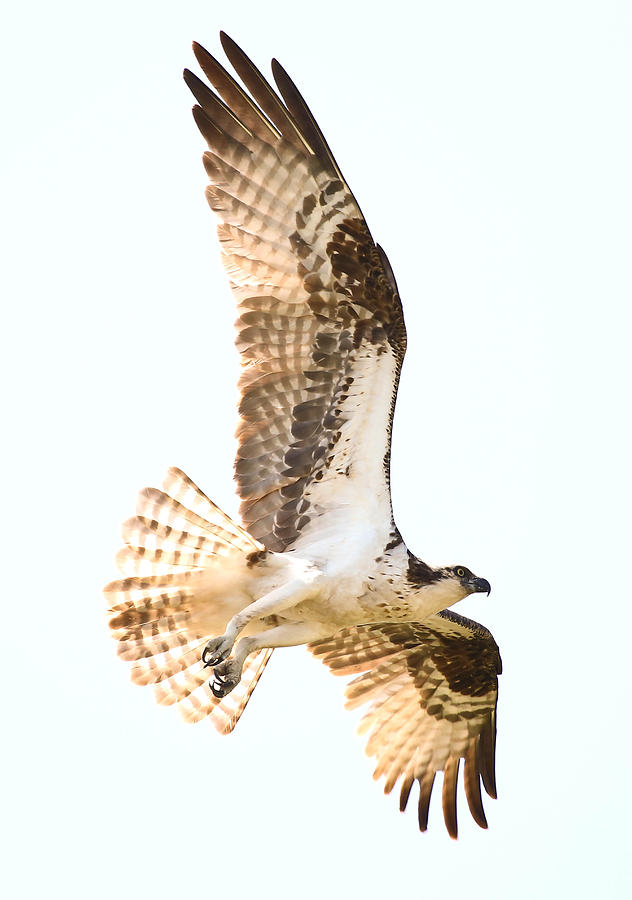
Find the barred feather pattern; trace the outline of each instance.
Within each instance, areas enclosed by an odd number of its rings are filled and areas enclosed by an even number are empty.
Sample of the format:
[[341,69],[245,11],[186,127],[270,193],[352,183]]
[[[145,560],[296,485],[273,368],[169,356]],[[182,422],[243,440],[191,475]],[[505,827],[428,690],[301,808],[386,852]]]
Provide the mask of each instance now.
[[132,682],[142,685],[153,685],[157,701],[164,705],[176,705],[186,722],[196,722],[208,717],[219,732],[227,733],[235,727],[273,651],[261,650],[247,658],[240,684],[223,700],[215,698],[208,686],[210,671],[201,663],[201,652],[209,638],[222,633],[231,612],[213,608],[209,585],[222,578],[224,569],[234,563],[243,565],[244,555],[264,551],[263,546],[219,509],[180,469],[173,468],[168,471],[161,489],[147,488],[139,494],[136,516],[123,523],[123,535],[126,545],[117,556],[118,565],[124,577],[108,584],[103,590],[110,605],[110,626],[118,645],[118,656],[131,663]]
[[[221,733],[233,730],[273,651],[262,648],[246,660],[240,684],[221,701],[211,694],[200,653],[210,637],[221,635],[233,614],[265,596],[266,566],[291,572],[293,561],[323,566],[325,588],[336,579],[327,565],[338,552],[346,583],[333,597],[327,627],[360,620],[352,610],[359,589],[369,596],[376,564],[386,599],[373,607],[383,609],[386,622],[348,627],[309,646],[336,674],[357,676],[347,687],[347,705],[368,707],[360,726],[387,794],[399,784],[401,810],[405,809],[415,780],[419,785],[418,820],[425,831],[436,772],[442,771],[442,808],[449,834],[457,837],[457,783],[462,760],[465,793],[472,817],[486,828],[480,782],[493,797],[497,686],[501,665],[496,642],[484,627],[447,611],[426,617],[427,613],[456,598],[440,583],[448,570],[433,570],[407,552],[392,519],[389,478],[391,428],[406,339],[401,303],[389,261],[371,235],[360,210],[316,122],[291,79],[275,60],[272,65],[277,94],[236,44],[222,34],[224,50],[247,91],[200,45],[194,45],[196,57],[214,90],[187,70],[184,77],[197,101],[193,116],[209,147],[203,162],[210,181],[206,197],[217,218],[223,260],[238,307],[237,344],[242,363],[235,472],[245,530],[222,513],[180,469],[170,469],[161,489],[149,488],[140,494],[137,514],[122,527],[126,545],[116,558],[123,577],[107,586],[113,634],[137,684],[152,684],[159,703],[176,706],[188,722],[210,719]],[[315,596],[294,607],[301,614],[317,611],[315,635],[326,633]],[[359,572],[340,546],[346,534],[358,540]],[[404,621],[417,590],[422,598],[412,614],[423,622]],[[334,603],[345,605],[345,592],[351,595],[344,618],[335,618]],[[245,628],[271,625],[275,614]]]
[[369,704],[360,726],[360,733],[368,735],[366,752],[377,759],[374,778],[385,778],[384,791],[388,794],[400,781],[400,809],[405,810],[414,780],[419,782],[418,818],[421,831],[427,828],[429,803],[436,772],[443,771],[442,804],[446,826],[453,839],[458,835],[456,793],[460,761],[464,759],[464,783],[467,802],[474,820],[483,828],[487,827],[481,796],[481,778],[489,796],[496,797],[494,769],[496,723],[497,676],[502,669],[498,649],[488,629],[451,612],[442,612],[421,623],[376,624],[347,628],[328,639],[311,644],[309,649],[337,675],[358,675],[346,688],[347,708],[352,709]]
[[[272,69],[285,103],[233,41],[222,34],[222,43],[231,63],[250,92],[250,96],[208,52],[195,43],[196,58],[217,93],[187,70],[184,77],[198,102],[193,114],[209,148],[203,160],[210,182],[206,199],[220,220],[218,230],[224,262],[238,307],[237,344],[242,360],[240,416],[235,471],[244,525],[269,549],[280,551],[290,548],[323,516],[340,506],[327,475],[350,477],[353,497],[377,497],[377,521],[384,521],[385,541],[392,530],[388,469],[391,421],[406,339],[401,305],[392,273],[383,252],[373,241],[360,210],[305,103],[286,73],[275,60]],[[363,442],[370,433],[377,440],[376,453],[363,452]],[[352,498],[345,498],[344,509],[352,508]]]

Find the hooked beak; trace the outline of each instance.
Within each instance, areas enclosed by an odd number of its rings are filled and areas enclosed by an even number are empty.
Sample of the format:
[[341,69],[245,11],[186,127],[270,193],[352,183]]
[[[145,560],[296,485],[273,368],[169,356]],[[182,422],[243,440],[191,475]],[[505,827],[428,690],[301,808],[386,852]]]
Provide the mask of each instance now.
[[486,592],[489,597],[491,590],[490,583],[484,578],[475,577],[469,580],[469,585],[471,586],[472,592],[478,593],[479,592]]

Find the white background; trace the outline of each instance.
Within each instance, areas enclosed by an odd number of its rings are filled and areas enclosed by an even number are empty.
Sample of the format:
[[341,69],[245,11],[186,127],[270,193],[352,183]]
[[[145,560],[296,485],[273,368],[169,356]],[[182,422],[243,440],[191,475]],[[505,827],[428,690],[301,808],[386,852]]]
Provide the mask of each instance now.
[[[632,8],[627,2],[317,2],[74,2],[25,2],[5,14],[2,32],[2,233],[4,438],[2,639],[5,862],[5,897],[67,897],[447,898],[624,897],[629,886],[630,777],[629,612],[631,590],[629,470]],[[474,826],[460,794],[460,839],[447,838],[436,789],[428,834],[417,833],[414,809],[401,817],[395,797],[383,798],[342,701],[342,685],[301,648],[277,653],[235,734],[221,739],[209,725],[187,726],[129,681],[107,632],[101,585],[114,574],[119,523],[132,513],[135,492],[173,464],[183,467],[216,501],[235,514],[231,477],[237,370],[232,341],[233,304],[221,268],[212,218],[203,199],[202,143],[179,70],[193,63],[192,38],[218,53],[221,26],[267,71],[271,55],[280,59],[303,90],[396,273],[410,336],[394,434],[393,488],[396,519],[411,549],[433,564],[466,564],[492,582],[492,596],[471,598],[458,608],[491,627],[503,653],[498,742],[498,801],[487,800],[488,833]]]

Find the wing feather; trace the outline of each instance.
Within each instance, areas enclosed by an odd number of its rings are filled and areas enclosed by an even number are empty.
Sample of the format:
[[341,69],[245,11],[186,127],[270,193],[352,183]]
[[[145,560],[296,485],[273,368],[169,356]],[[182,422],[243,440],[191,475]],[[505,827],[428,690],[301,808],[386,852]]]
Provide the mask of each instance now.
[[442,790],[442,806],[445,823],[449,834],[454,840],[458,837],[457,808],[457,783],[460,761],[460,757],[451,755],[446,762],[444,770]]
[[263,113],[222,65],[197,42],[193,42],[193,50],[197,60],[204,73],[217,90],[235,116],[252,134],[269,143],[275,143],[281,135],[272,125]]
[[230,62],[260,107],[279,130],[280,134],[301,151],[309,149],[309,145],[287,109],[259,71],[249,58],[233,40],[225,32],[220,32],[220,39],[224,50]]
[[476,738],[472,738],[465,757],[464,774],[464,784],[467,802],[471,813],[474,819],[480,827],[487,828],[487,823],[482,802],[480,776],[480,767],[478,757],[479,742]]
[[344,182],[344,178],[328,145],[320,129],[307,104],[293,81],[283,67],[277,60],[273,59],[271,65],[274,79],[287,106],[316,156],[337,175],[340,180]]
[[[270,549],[281,550],[355,524],[348,516],[374,521],[385,543],[392,530],[388,467],[391,424],[399,374],[405,350],[405,329],[397,288],[384,253],[376,244],[311,112],[286,72],[274,61],[273,72],[281,97],[231,38],[221,34],[224,50],[247,91],[217,61],[196,43],[194,51],[204,73],[220,96],[191,73],[185,72],[186,81],[200,105],[194,108],[195,121],[210,147],[203,159],[210,182],[206,197],[217,216],[224,263],[238,305],[237,344],[243,363],[237,457],[235,470],[243,520],[250,533]],[[366,498],[374,498],[368,511]]]
[[464,758],[464,784],[467,802],[473,818],[483,828],[487,827],[481,796],[481,778],[489,796],[495,797],[494,761],[497,693],[497,677],[502,668],[496,643],[487,629],[452,612],[444,611],[421,623],[384,623],[345,628],[330,638],[311,644],[309,649],[337,674],[361,673],[346,686],[347,707],[369,706],[358,730],[368,735],[366,753],[376,758],[375,778],[385,777],[384,792],[389,793],[400,781],[400,809],[405,810],[414,780],[419,782],[418,818],[420,830],[426,830],[431,791],[437,771],[443,771],[442,806],[447,830],[453,838],[457,837],[457,785],[460,762]]
[[194,108],[194,117],[201,117],[198,126],[204,135],[204,128],[209,127],[218,133],[222,133],[238,141],[242,142],[252,136],[242,123],[234,115],[226,104],[199,78],[189,70],[185,68],[183,75],[185,82],[198,102],[199,106]]
[[[423,832],[427,830],[429,813],[429,805],[436,774],[432,769],[426,771],[419,781],[418,816],[419,829]],[[400,804],[400,808],[404,811],[405,807]]]

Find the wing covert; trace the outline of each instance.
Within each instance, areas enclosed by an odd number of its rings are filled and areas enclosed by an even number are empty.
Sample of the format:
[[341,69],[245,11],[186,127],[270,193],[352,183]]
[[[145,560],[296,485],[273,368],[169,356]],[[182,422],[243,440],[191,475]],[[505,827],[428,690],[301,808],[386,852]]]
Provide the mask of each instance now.
[[199,105],[194,108],[195,119],[210,149],[203,158],[210,181],[206,197],[220,220],[218,230],[225,266],[238,306],[237,345],[242,361],[237,452],[235,474],[245,528],[269,548],[280,551],[310,538],[310,529],[329,515],[338,520],[349,511],[367,518],[360,498],[375,497],[370,514],[383,525],[385,540],[392,529],[389,483],[390,432],[398,380],[406,344],[405,326],[395,281],[382,248],[377,246],[316,122],[293,82],[275,60],[272,66],[280,97],[233,40],[221,35],[228,58],[248,89],[249,95],[207,51],[194,44],[195,55],[217,94],[189,71],[184,76]]

